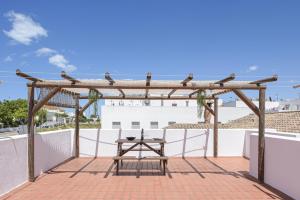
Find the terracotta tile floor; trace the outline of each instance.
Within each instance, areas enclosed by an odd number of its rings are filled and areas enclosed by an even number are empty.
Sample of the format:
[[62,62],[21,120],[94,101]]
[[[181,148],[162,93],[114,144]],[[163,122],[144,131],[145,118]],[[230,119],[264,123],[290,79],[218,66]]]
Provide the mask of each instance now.
[[28,183],[8,194],[0,199],[14,199],[27,200],[36,199],[41,200],[45,199],[58,200],[73,200],[80,199],[85,200],[108,199],[152,199],[178,199],[182,200],[189,199],[223,199],[238,199],[242,200],[251,199],[290,199],[284,195],[265,186],[260,185],[256,182],[248,178],[247,174],[249,161],[243,158],[238,158],[211,158],[207,159],[201,158],[189,158],[185,159],[177,158],[170,158],[168,165],[168,172],[166,176],[162,176],[160,171],[158,162],[151,162],[143,161],[140,173],[135,170],[137,166],[135,162],[124,162],[123,167],[120,171],[120,175],[116,177],[111,158],[82,158],[70,160],[37,179],[35,183]]

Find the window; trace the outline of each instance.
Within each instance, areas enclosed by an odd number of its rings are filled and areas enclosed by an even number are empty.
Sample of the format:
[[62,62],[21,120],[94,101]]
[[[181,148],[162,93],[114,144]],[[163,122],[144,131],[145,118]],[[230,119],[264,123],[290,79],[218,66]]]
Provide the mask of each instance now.
[[140,129],[140,122],[134,121],[131,123],[131,128],[134,129]]
[[173,121],[169,121],[168,124],[169,125],[175,124],[177,122]]
[[177,103],[172,103],[172,107],[177,107]]
[[186,107],[190,106],[189,105],[189,101],[186,101]]
[[112,129],[120,129],[121,127],[121,122],[112,122]]
[[158,122],[150,122],[150,128],[153,129],[158,129]]

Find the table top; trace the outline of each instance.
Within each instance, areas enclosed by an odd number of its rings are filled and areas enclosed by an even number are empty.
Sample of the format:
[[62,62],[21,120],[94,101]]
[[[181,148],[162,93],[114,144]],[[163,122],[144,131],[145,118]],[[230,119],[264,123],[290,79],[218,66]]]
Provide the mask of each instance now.
[[[159,144],[163,143],[165,143],[167,142],[163,139],[145,139],[143,140],[142,141],[145,143],[161,143]],[[114,142],[119,143],[140,143],[140,141],[141,143],[141,139],[135,139],[130,141],[126,139],[119,139]]]

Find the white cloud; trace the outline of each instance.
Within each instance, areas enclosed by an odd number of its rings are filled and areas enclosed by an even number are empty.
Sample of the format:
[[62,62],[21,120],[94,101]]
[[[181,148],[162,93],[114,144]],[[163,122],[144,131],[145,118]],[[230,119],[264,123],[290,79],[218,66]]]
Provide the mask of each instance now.
[[69,72],[73,71],[77,69],[76,66],[69,64],[69,62],[64,56],[60,54],[55,54],[57,55],[54,55],[50,57],[49,58],[49,63],[56,66],[61,68],[66,71]]
[[35,56],[50,56],[56,53],[58,51],[49,48],[43,47],[45,48],[41,48],[37,50],[36,50],[35,54],[37,55]]
[[7,31],[3,30],[4,34],[5,34],[13,40],[25,45],[29,45],[34,39],[37,39],[41,37],[48,37],[47,30],[46,30],[38,23],[34,21],[33,20],[30,16],[27,16],[23,14],[14,12],[15,11],[9,11],[5,16],[7,17],[10,22],[12,22],[12,26],[11,30]]
[[5,57],[3,61],[5,62],[9,62],[13,61],[12,57],[11,56],[7,56],[6,59]]
[[257,65],[253,65],[248,68],[248,72],[257,71],[259,67]]

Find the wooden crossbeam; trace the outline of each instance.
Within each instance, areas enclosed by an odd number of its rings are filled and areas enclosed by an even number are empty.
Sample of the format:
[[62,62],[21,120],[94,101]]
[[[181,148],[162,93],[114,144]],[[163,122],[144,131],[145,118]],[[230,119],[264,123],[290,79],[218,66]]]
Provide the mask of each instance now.
[[176,89],[174,89],[168,94],[168,98],[170,98],[172,94],[176,92]]
[[[153,100],[162,100],[167,99],[180,100],[197,99],[197,97],[191,97],[191,98],[187,96],[171,96],[170,98],[166,96],[150,96],[146,99]],[[120,99],[137,100],[142,100],[146,98],[143,96],[130,96],[126,95],[124,99],[122,96],[103,96],[98,99]],[[78,98],[83,99],[89,99],[88,96],[81,96]],[[213,99],[213,97],[205,97],[205,99]]]
[[180,83],[184,86],[186,86],[188,82],[192,80],[193,78],[193,74],[191,73]]
[[113,80],[108,72],[106,72],[105,74],[105,78],[108,82],[109,80],[109,84],[112,85],[116,82]]
[[245,95],[242,91],[238,90],[237,91],[236,89],[232,91],[247,105],[258,117],[260,114],[260,112],[258,107]]
[[151,72],[148,72],[146,78],[146,86],[150,86],[150,83],[152,76]]
[[21,72],[21,70],[17,69],[16,71],[16,75],[24,78],[31,81],[36,82],[42,82],[42,80],[31,76],[25,73]]
[[193,95],[196,94],[202,90],[199,90],[201,89],[197,90],[193,92],[188,95],[190,99],[191,98],[192,98]]
[[[146,78],[146,86],[149,87],[150,86],[151,76],[152,78],[151,72],[148,72]],[[146,89],[145,98],[148,98],[149,89],[147,87]]]
[[82,107],[83,108],[79,110],[79,116],[83,115],[83,113],[89,106],[95,102],[95,100],[90,100],[86,103],[88,104],[86,104]]
[[272,77],[267,78],[254,81],[250,82],[250,84],[255,84],[259,85],[263,83],[272,82],[277,81],[278,80],[278,76],[277,75],[273,75]]
[[54,88],[42,99],[33,107],[33,114],[37,113],[38,110],[43,106],[56,94],[61,90],[61,87],[57,87],[55,88]]
[[79,83],[80,81],[68,75],[67,75],[65,71],[62,71],[61,73],[61,77],[67,80],[71,81],[72,84]]
[[204,103],[204,107],[213,115],[215,115],[214,111],[212,111],[214,110],[210,108],[207,104],[208,103]]
[[125,93],[122,91],[124,90],[118,89],[124,99],[125,97]]
[[211,96],[216,96],[227,93],[232,92],[233,91],[229,89],[225,89],[227,90],[224,90],[217,92],[212,93]]
[[292,87],[294,88],[300,88],[300,85],[296,85],[294,86]]
[[227,77],[214,83],[215,84],[220,84],[221,86],[225,84],[224,83],[228,82],[235,79],[235,74],[233,74],[235,73],[231,74]]

